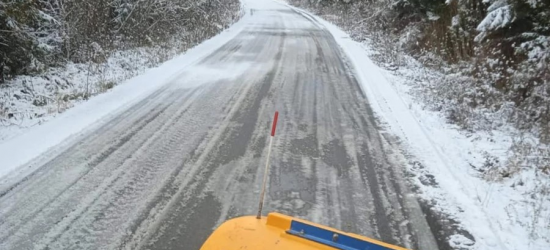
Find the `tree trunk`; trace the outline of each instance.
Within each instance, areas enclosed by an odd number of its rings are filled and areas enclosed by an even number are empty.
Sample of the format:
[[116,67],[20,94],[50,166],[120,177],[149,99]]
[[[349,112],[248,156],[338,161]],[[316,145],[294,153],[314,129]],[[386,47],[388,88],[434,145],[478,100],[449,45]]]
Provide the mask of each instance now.
[[5,83],[4,74],[4,59],[2,59],[4,58],[0,59],[0,85]]

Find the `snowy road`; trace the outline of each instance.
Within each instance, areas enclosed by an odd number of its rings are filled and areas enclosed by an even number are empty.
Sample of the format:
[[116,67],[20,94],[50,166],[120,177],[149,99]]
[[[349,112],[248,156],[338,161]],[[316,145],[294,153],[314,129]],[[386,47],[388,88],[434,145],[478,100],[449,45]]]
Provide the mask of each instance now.
[[0,249],[197,249],[215,227],[228,218],[256,213],[270,123],[274,110],[280,111],[278,135],[275,139],[265,211],[278,211],[415,249],[437,249],[435,241],[415,198],[405,184],[399,151],[389,137],[380,132],[368,103],[335,40],[319,23],[278,3],[258,0],[257,6],[251,6],[251,21],[235,38],[194,65],[187,68],[173,81],[119,115],[38,168],[35,172],[0,193]]

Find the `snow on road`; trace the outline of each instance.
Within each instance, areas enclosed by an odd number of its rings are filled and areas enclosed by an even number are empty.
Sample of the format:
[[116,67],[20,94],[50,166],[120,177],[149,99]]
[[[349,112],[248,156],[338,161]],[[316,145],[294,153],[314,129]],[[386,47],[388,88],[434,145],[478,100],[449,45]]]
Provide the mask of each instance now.
[[[306,11],[294,8],[318,22],[329,30],[354,66],[356,74],[375,113],[383,122],[392,134],[398,136],[413,156],[409,168],[414,176],[412,180],[422,191],[421,197],[433,204],[433,209],[450,215],[453,219],[458,220],[461,227],[474,236],[474,240],[460,233],[453,235],[449,238],[450,245],[456,248],[476,249],[515,250],[527,249],[538,250],[550,249],[550,200],[543,195],[541,200],[524,199],[524,191],[534,190],[533,185],[550,186],[549,182],[536,177],[532,171],[519,178],[525,180],[524,188],[512,188],[510,182],[492,183],[482,179],[471,165],[483,165],[485,160],[483,152],[492,151],[505,151],[512,142],[507,135],[495,136],[478,135],[482,139],[473,141],[457,129],[447,124],[440,114],[423,110],[407,93],[406,80],[376,66],[368,56],[372,49],[366,45],[355,42],[344,32],[334,25]],[[426,185],[426,176],[436,182]]]
[[[398,152],[387,137],[380,134],[368,103],[336,42],[323,26],[279,3],[263,0],[246,2],[250,13],[227,32],[177,59],[79,107],[16,139],[28,143],[4,147],[15,171],[3,179],[0,199],[0,248],[15,249],[112,249],[116,248],[141,249],[197,249],[215,226],[228,218],[255,213],[269,124],[274,110],[280,111],[280,132],[274,142],[273,158],[265,211],[278,211],[415,249],[438,249],[416,198],[405,183]],[[54,148],[20,169],[15,166],[31,158],[33,154],[16,155],[27,146],[35,153]],[[53,146],[64,139],[38,132],[51,132],[71,138],[60,146]],[[62,124],[72,119],[79,122],[66,127]]]
[[[409,179],[417,182],[421,175],[417,171],[428,171],[438,184],[430,186],[419,183],[422,198],[437,201],[436,209],[452,215],[474,238],[475,243],[465,234],[453,234],[450,245],[470,249],[549,249],[544,241],[529,241],[525,231],[508,221],[499,206],[505,204],[502,197],[488,197],[485,206],[478,202],[479,190],[487,190],[487,185],[467,172],[468,156],[457,132],[447,129],[428,115],[411,110],[410,101],[396,86],[394,77],[374,65],[361,45],[354,42],[344,32],[315,16],[282,3],[265,0],[246,0],[247,15],[229,29],[180,56],[70,110],[42,125],[28,129],[25,133],[0,143],[0,249],[75,249],[120,248],[172,249],[179,246],[195,249],[215,226],[230,217],[254,213],[261,173],[261,160],[265,155],[266,132],[274,109],[281,111],[280,136],[276,138],[266,208],[291,214],[415,249],[438,249],[424,212],[406,182],[404,165],[416,158],[421,166],[409,164],[409,170],[417,175]],[[405,157],[399,148],[400,143],[414,156]],[[381,129],[378,118],[385,124]]]

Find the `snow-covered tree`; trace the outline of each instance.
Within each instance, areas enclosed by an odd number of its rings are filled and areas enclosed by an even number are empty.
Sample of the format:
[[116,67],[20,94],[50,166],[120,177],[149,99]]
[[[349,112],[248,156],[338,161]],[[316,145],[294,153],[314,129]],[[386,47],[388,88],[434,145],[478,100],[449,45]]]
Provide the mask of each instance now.
[[225,13],[223,8],[237,4],[236,0],[219,1],[215,0],[195,1],[191,0],[29,0],[0,0],[0,82],[4,77],[37,72],[48,66],[60,65],[67,61],[79,62],[98,61],[105,60],[105,53],[119,49],[127,49],[139,46],[165,46],[164,43],[176,40],[191,33],[197,33],[196,37],[197,41],[220,30],[219,13]]
[[12,0],[10,1],[4,1],[0,2],[0,84],[3,80],[5,75],[13,75],[27,73],[33,69],[33,66],[37,67],[37,58],[40,54],[40,50],[37,45],[36,39],[37,35],[35,31],[37,30],[41,22],[41,17],[39,13],[38,7],[34,0],[24,0],[16,1]]

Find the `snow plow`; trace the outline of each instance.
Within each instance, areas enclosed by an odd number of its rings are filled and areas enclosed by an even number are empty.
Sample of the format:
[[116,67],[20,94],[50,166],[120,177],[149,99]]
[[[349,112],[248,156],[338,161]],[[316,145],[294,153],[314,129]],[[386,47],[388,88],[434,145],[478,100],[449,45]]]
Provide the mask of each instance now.
[[261,250],[311,250],[315,249],[324,250],[342,249],[343,250],[406,250],[406,249],[362,236],[344,232],[303,220],[277,213],[271,213],[266,217],[262,217],[258,219],[254,216],[247,216],[228,220],[215,230],[206,241],[201,248],[201,250],[235,250],[240,249]]
[[278,213],[269,213],[267,217],[261,215],[262,211],[269,167],[269,160],[279,112],[275,112],[272,128],[260,197],[259,208],[256,216],[247,216],[231,219],[223,223],[212,233],[202,246],[200,250],[292,250],[311,250],[315,249],[324,250],[331,250],[335,249],[348,250],[407,250],[407,249],[362,236],[337,230],[329,227]]

